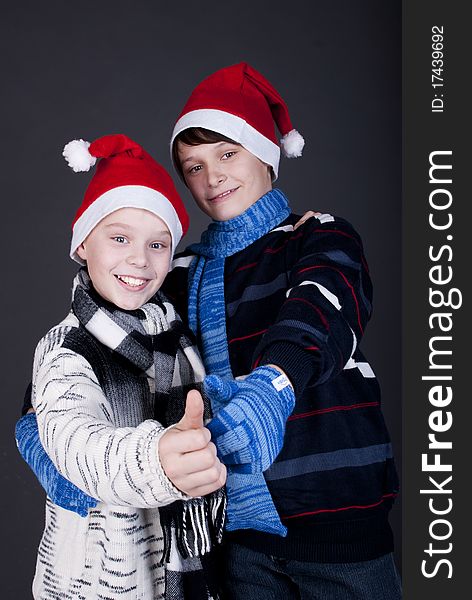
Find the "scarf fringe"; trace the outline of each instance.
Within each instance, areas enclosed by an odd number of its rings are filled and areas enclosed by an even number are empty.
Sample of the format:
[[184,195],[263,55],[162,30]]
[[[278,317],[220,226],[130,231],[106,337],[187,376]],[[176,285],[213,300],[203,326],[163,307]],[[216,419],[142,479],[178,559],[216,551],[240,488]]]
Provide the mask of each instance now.
[[195,498],[184,502],[178,501],[182,506],[182,510],[175,510],[175,503],[160,508],[161,525],[163,530],[164,548],[162,563],[170,562],[172,539],[176,540],[177,549],[182,559],[200,557],[211,552],[215,545],[220,544],[223,536],[226,510],[226,494],[222,488],[213,494],[200,498]]

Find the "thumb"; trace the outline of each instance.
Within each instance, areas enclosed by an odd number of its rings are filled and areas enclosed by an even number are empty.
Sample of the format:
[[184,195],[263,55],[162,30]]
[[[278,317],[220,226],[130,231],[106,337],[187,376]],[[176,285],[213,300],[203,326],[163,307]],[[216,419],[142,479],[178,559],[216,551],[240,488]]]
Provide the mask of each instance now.
[[224,380],[215,375],[207,375],[204,380],[204,390],[208,397],[215,403],[226,404],[233,396],[237,390],[237,385],[233,386],[234,381]]
[[179,430],[186,430],[203,428],[203,414],[204,412],[203,399],[199,391],[195,390],[190,390],[187,395],[185,412],[184,415],[180,421],[178,427]]

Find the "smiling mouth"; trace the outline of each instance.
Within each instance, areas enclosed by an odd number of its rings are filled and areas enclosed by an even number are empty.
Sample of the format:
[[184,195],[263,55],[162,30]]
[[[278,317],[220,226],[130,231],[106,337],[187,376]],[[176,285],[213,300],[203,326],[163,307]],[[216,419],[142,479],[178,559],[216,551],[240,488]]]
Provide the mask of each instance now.
[[138,278],[130,276],[122,275],[115,275],[119,282],[126,286],[126,287],[131,288],[136,290],[144,288],[150,280],[148,279]]
[[238,187],[228,190],[214,197],[208,199],[209,202],[216,202],[224,200],[231,194],[238,189],[239,189],[239,185]]

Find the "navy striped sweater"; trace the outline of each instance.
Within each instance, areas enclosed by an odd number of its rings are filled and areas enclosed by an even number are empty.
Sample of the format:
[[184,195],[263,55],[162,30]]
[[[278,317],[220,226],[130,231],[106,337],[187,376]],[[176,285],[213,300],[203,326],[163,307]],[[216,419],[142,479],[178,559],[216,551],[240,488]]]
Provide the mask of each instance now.
[[[276,507],[289,532],[286,538],[249,530],[230,533],[229,538],[257,550],[285,558],[326,562],[353,562],[375,558],[393,550],[392,534],[388,521],[388,513],[399,488],[390,441],[381,411],[379,385],[371,368],[358,347],[372,310],[372,287],[360,237],[346,220],[326,214],[310,219],[294,232],[293,226],[300,218],[292,213],[283,223],[245,249],[225,260],[226,323],[230,361],[234,376],[245,375],[258,365],[271,363],[280,366],[291,379],[296,391],[296,406],[287,423],[283,449],[265,476]],[[177,256],[163,287],[185,322],[187,314],[188,267],[193,256],[187,251]]]

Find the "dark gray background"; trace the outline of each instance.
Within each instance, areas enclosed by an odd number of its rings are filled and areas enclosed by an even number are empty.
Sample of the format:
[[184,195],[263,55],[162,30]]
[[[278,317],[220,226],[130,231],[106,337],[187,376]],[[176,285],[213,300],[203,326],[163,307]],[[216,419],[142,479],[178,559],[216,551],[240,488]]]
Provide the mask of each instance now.
[[[400,1],[357,0],[269,2],[261,1],[174,3],[145,0],[78,2],[18,2],[2,9],[0,52],[2,63],[2,131],[0,151],[2,201],[2,359],[3,417],[1,421],[2,541],[1,545],[2,599],[29,598],[37,545],[43,528],[44,493],[16,451],[13,430],[31,372],[32,354],[38,339],[67,313],[75,266],[68,257],[71,221],[91,175],[72,173],[60,155],[65,142],[80,137],[91,141],[102,134],[122,132],[135,139],[171,170],[167,144],[174,123],[193,86],[214,70],[244,60],[256,67],[276,86],[288,104],[294,125],[307,140],[303,157],[295,160],[282,159],[278,184],[288,195],[296,211],[312,209],[335,213],[351,220],[362,236],[374,283],[375,310],[362,346],[381,382],[385,416],[392,436],[397,463],[401,467],[400,261],[401,257],[401,9]],[[186,244],[197,239],[207,220],[197,212],[185,188],[178,184],[187,203],[192,222]],[[400,561],[401,527],[399,498],[392,513],[398,565]]]

